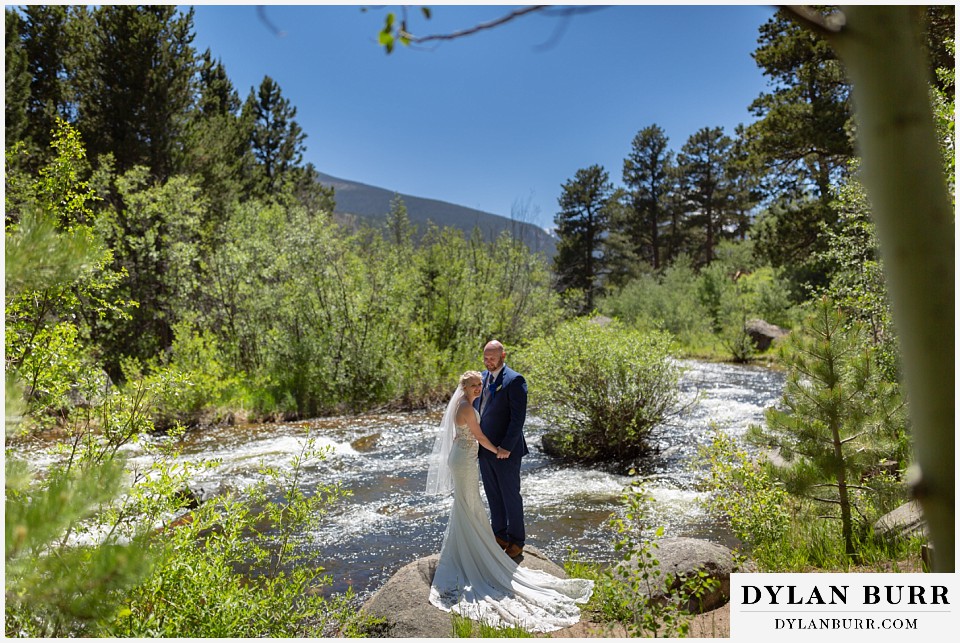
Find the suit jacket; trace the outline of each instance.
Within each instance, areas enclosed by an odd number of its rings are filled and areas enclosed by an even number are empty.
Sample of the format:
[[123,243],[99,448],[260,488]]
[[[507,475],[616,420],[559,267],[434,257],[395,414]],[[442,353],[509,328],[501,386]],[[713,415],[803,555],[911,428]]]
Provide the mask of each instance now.
[[[527,402],[527,385],[522,375],[504,365],[494,384],[490,398],[484,408],[480,420],[481,430],[495,446],[499,446],[511,452],[510,459],[519,458],[529,453],[522,430],[525,421]],[[481,448],[483,455],[495,458],[495,454]],[[484,386],[488,384],[489,372],[485,372],[483,376]],[[474,401],[475,408],[480,409],[481,396]]]

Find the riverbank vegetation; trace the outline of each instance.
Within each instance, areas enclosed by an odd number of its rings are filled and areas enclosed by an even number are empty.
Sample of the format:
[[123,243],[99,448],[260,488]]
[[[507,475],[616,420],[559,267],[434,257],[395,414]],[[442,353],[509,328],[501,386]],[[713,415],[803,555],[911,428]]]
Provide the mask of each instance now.
[[[846,81],[829,47],[779,14],[762,28],[755,58],[773,85],[751,105],[756,122],[731,134],[705,126],[673,153],[660,127],[641,124],[617,187],[604,168],[589,164],[558,189],[558,254],[548,259],[506,232],[493,240],[434,226],[415,235],[404,202],[396,198],[378,226],[340,220],[334,214],[336,194],[316,181],[294,107],[269,76],[242,98],[213,52],[192,49],[192,13],[173,7],[33,5],[6,9],[5,344],[7,442],[60,444],[43,476],[9,453],[6,460],[6,633],[11,636],[311,636],[367,632],[344,599],[321,599],[322,571],[296,564],[296,533],[339,496],[335,487],[307,499],[283,472],[265,471],[266,486],[195,509],[182,528],[157,530],[188,507],[181,490],[194,472],[173,464],[178,434],[208,424],[425,406],[446,398],[463,369],[477,368],[483,341],[498,337],[531,377],[531,399],[562,429],[556,444],[597,461],[610,454],[623,465],[642,455],[648,433],[674,409],[677,354],[736,360],[776,359],[789,375],[784,404],[753,432],[755,443],[801,456],[801,465],[779,470],[744,458],[741,446],[719,441],[710,457],[714,489],[739,492],[714,499],[752,555],[768,570],[833,569],[901,555],[905,550],[870,544],[870,521],[903,495],[902,474],[909,462],[909,429],[902,417],[899,351],[868,202],[860,183]],[[930,83],[944,155],[946,183],[954,189],[953,13],[929,7]],[[746,330],[756,318],[797,337],[770,351]],[[122,455],[133,442],[157,457],[151,470],[130,470]],[[812,518],[823,499],[836,508],[837,531]],[[823,345],[825,331],[842,338],[850,353],[831,355]],[[823,443],[864,440],[862,450],[824,451]],[[802,401],[811,391],[833,406],[829,416]],[[893,462],[889,475],[872,470],[885,459]]]

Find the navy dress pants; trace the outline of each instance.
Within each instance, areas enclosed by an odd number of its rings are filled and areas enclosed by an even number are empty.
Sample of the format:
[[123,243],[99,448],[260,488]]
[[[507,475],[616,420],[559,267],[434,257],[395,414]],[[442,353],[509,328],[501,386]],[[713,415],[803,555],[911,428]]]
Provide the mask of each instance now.
[[520,492],[520,472],[521,456],[498,460],[492,453],[487,457],[484,453],[479,459],[480,472],[491,515],[491,524],[494,534],[501,539],[523,546],[525,541],[525,533],[523,515],[523,504]]

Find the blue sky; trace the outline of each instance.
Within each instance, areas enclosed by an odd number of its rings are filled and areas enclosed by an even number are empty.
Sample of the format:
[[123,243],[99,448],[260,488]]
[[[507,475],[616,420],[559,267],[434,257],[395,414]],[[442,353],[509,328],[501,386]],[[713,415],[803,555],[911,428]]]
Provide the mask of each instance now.
[[[454,41],[417,49],[399,47],[389,56],[375,42],[386,12],[400,7],[371,7],[362,12],[360,5],[266,5],[262,18],[255,5],[196,5],[194,46],[221,59],[242,99],[269,74],[297,109],[296,119],[307,135],[305,159],[323,173],[417,196],[443,200],[505,216],[514,215],[543,227],[552,227],[562,184],[581,168],[601,164],[616,184],[621,184],[623,160],[637,131],[655,123],[664,129],[675,152],[700,128],[721,126],[730,135],[737,124],[752,122],[747,107],[768,85],[752,58],[760,28],[775,12],[771,5],[611,6],[565,18],[536,13],[497,28]],[[497,18],[517,7],[505,5],[431,5],[432,18],[425,21],[414,7],[409,10],[409,30],[417,35],[453,32]]]

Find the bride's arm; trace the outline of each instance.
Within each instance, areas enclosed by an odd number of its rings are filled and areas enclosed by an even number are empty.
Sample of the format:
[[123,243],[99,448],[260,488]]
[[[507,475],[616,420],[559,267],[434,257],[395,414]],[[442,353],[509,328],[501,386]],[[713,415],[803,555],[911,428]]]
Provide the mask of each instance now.
[[463,404],[458,411],[458,422],[467,425],[478,442],[482,446],[493,453],[497,453],[497,447],[493,445],[491,441],[483,434],[471,405]]

